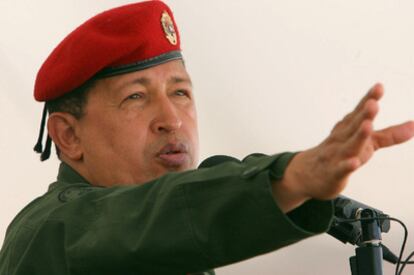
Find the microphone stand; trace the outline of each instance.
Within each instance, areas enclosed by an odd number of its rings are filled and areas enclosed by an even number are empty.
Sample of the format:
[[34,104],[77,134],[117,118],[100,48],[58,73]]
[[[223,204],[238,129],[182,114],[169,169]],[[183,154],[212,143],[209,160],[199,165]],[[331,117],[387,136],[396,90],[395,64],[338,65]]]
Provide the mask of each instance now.
[[355,249],[357,255],[350,257],[350,264],[352,275],[383,275],[382,261],[383,255],[381,243],[381,229],[379,221],[375,219],[365,220],[363,218],[376,218],[377,214],[373,210],[369,209],[363,209],[360,213],[360,215],[363,220],[360,221],[362,230],[361,242],[360,246]]

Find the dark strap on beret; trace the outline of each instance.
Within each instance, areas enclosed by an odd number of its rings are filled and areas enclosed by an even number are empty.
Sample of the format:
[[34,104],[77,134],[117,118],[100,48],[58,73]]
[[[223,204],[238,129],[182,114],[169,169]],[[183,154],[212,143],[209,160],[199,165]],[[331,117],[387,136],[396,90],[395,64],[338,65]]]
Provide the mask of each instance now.
[[47,115],[47,105],[45,102],[44,106],[40,127],[38,139],[36,144],[34,147],[34,151],[41,154],[41,161],[47,160],[50,156],[51,146],[51,139],[49,135],[47,135],[47,137],[44,150],[43,152],[42,143]]
[[94,78],[102,78],[128,73],[145,69],[170,61],[183,58],[181,52],[182,51],[172,51],[149,59],[126,65],[115,67],[109,67],[102,70],[96,74]]

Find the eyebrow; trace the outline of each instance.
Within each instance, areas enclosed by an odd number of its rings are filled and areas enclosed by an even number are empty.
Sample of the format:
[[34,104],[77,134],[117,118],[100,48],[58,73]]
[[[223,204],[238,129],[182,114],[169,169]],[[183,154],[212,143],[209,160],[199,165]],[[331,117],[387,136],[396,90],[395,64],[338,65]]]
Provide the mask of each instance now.
[[187,83],[191,86],[193,86],[192,83],[191,79],[186,77],[182,78],[184,77],[175,77],[177,76],[170,78],[168,82],[169,83],[177,84],[178,83]]
[[127,85],[136,84],[147,85],[151,83],[150,79],[145,77],[141,77],[137,78],[132,80],[132,81],[125,83],[124,87],[125,86]]
[[[125,88],[127,86],[134,84],[140,84],[144,86],[150,85],[152,80],[146,77],[139,77],[134,79],[133,80],[122,84],[119,88],[119,90],[121,90]],[[190,78],[185,77],[173,76],[168,80],[168,84],[188,83],[192,88],[192,82]]]

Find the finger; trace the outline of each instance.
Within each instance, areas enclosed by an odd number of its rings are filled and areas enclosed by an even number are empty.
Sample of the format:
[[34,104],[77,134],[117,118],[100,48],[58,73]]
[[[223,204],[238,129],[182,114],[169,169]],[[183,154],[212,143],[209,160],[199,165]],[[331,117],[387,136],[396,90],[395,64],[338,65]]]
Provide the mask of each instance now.
[[367,146],[367,142],[369,141],[371,134],[372,136],[373,130],[372,121],[370,120],[364,120],[361,124],[359,128],[347,141],[342,149],[342,153],[345,158],[360,157],[361,154],[367,150],[363,147]]
[[384,93],[384,89],[382,84],[380,83],[378,83],[374,85],[360,101],[354,110],[354,112],[357,112],[364,107],[365,104],[368,100],[373,99],[377,101],[381,99]]
[[374,132],[373,137],[374,148],[377,149],[387,147],[405,142],[411,139],[414,135],[414,121],[409,121],[404,123],[386,128],[385,129]]
[[336,195],[340,193],[345,187],[347,183],[349,176],[362,165],[361,161],[356,157],[352,157],[354,158],[349,158],[342,161],[338,163],[335,167],[332,182],[336,183],[332,185],[331,184],[329,192]]
[[344,123],[343,128],[340,134],[342,134],[344,139],[348,139],[356,133],[360,128],[362,124],[365,120],[369,120],[373,121],[378,113],[379,109],[379,105],[377,101],[371,99],[367,101],[366,100],[365,104],[362,109],[358,111],[354,117],[350,118],[350,120],[349,121]]
[[355,116],[344,122],[340,125],[336,126],[331,133],[333,139],[341,142],[345,142],[352,138],[361,127],[362,123],[366,120],[373,121],[379,111],[379,107],[378,103],[374,100],[370,100],[365,103],[364,108],[359,111]]
[[338,164],[338,168],[337,175],[339,177],[345,177],[349,176],[352,172],[356,171],[359,167],[361,167],[363,163],[362,162],[358,157],[352,157],[347,159],[346,159]]
[[383,88],[381,84],[375,84],[370,90],[361,100],[357,106],[352,112],[347,115],[337,124],[335,126],[332,132],[338,134],[337,138],[341,140],[346,139],[356,131],[359,127],[362,121],[366,118],[370,117],[374,118],[378,111],[378,100],[382,97],[383,93]]
[[338,163],[336,173],[337,177],[347,177],[353,172],[363,165],[371,156],[374,150],[369,148],[369,144],[366,144],[369,142],[370,134],[372,131],[372,123],[367,121],[362,124],[360,129],[349,141],[343,149],[344,155],[344,159]]

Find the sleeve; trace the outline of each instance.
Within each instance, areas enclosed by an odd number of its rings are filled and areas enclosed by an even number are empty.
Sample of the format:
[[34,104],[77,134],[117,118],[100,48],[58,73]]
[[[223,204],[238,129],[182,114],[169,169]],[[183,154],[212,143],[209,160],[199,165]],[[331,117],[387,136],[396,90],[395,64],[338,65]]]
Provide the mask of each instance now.
[[327,202],[310,201],[288,215],[282,213],[275,202],[271,192],[271,180],[277,175],[282,176],[285,168],[293,153],[270,156],[252,156],[241,163],[229,162],[212,167],[179,173],[170,173],[154,181],[138,186],[103,188],[93,188],[86,192],[79,192],[80,196],[64,203],[52,212],[37,232],[25,256],[34,261],[45,261],[44,255],[51,255],[50,262],[56,257],[60,265],[64,265],[73,274],[145,274],[181,274],[205,270],[233,263],[275,250],[327,230],[333,214],[331,204]]

